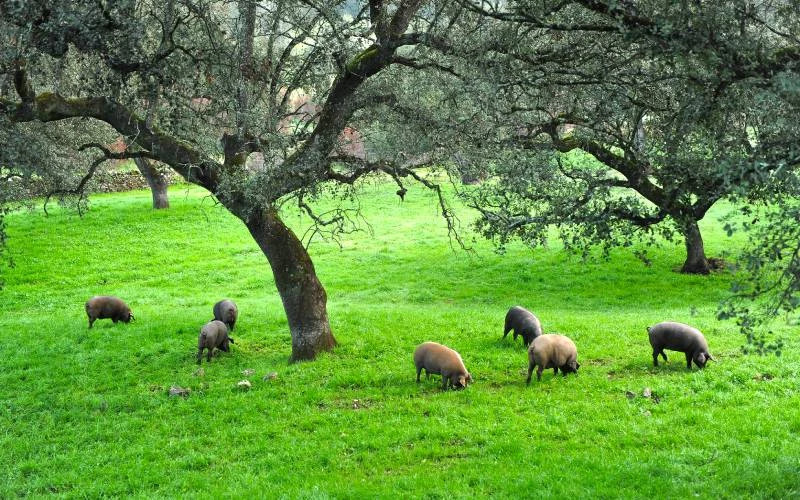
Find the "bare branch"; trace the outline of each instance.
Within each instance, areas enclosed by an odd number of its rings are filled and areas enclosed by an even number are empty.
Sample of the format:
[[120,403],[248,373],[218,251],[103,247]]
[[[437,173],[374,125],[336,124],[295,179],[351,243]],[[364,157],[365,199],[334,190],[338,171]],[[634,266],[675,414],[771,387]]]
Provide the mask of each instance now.
[[388,175],[397,183],[400,189],[396,193],[403,200],[407,191],[402,182],[403,178],[409,177],[437,194],[437,200],[442,216],[446,222],[451,245],[453,240],[464,250],[470,250],[461,237],[459,231],[460,221],[447,200],[440,185],[419,174],[417,170],[431,165],[432,161],[431,155],[423,155],[419,157],[410,158],[401,163],[385,160],[374,162],[351,156],[335,156],[330,158],[331,163],[339,162],[357,166],[347,174],[337,172],[329,167],[328,178],[341,183],[352,184],[365,175],[376,172],[381,172]]
[[429,68],[444,72],[457,77],[462,76],[452,68],[447,66],[442,65],[432,61],[426,62],[420,62],[414,59],[398,56],[394,56],[392,62],[394,63],[420,70]]

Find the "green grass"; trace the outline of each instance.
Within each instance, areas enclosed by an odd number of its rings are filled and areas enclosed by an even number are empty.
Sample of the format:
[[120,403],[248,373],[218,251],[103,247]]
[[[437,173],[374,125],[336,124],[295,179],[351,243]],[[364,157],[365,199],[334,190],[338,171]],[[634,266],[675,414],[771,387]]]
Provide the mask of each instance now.
[[[341,244],[317,242],[310,249],[328,296],[330,321],[340,347],[311,363],[287,364],[291,345],[286,320],[266,261],[242,224],[196,189],[172,188],[171,210],[154,212],[148,191],[92,197],[92,210],[82,218],[57,210],[47,218],[39,210],[9,215],[9,252],[16,266],[6,272],[0,312],[0,498],[26,495],[180,497],[519,497],[790,497],[800,495],[800,351],[795,328],[776,327],[788,339],[782,357],[742,356],[736,326],[714,320],[715,305],[725,296],[732,277],[724,273],[703,277],[675,274],[683,259],[682,246],[669,244],[651,252],[652,267],[644,267],[629,251],[615,251],[609,261],[582,261],[553,248],[533,251],[514,245],[501,257],[479,238],[474,239],[475,255],[452,250],[432,196],[416,188],[401,203],[391,194],[397,187],[377,185],[368,188],[361,201],[375,234],[348,235]],[[546,371],[541,382],[525,386],[526,354],[520,343],[501,340],[504,314],[511,305],[524,304],[541,318],[546,331],[568,334],[579,347],[580,375],[563,378]],[[645,327],[668,318],[701,327],[718,362],[701,371],[687,371],[681,353],[672,354],[670,364],[653,369]],[[436,340],[459,350],[476,381],[467,390],[441,392],[437,376],[416,385],[411,353],[424,340]],[[241,309],[231,353],[218,356],[197,375],[195,359],[197,332],[211,316],[212,303],[226,296],[235,300]],[[118,294],[132,306],[138,321],[127,325],[101,320],[89,331],[82,304],[94,294]],[[710,214],[703,227],[709,255],[717,255],[734,245],[715,224],[724,207]],[[187,399],[167,396],[171,384],[192,389]],[[300,232],[309,221],[295,214],[286,219]],[[254,384],[248,393],[234,389],[246,377]],[[661,402],[640,396],[649,386]],[[278,372],[276,380],[262,381],[263,374]]]

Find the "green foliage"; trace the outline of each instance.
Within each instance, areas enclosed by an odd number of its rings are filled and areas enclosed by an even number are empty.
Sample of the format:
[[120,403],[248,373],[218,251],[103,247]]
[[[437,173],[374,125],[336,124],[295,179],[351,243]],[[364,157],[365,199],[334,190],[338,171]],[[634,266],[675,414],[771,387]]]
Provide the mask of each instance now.
[[766,208],[754,209],[744,207],[738,222],[732,221],[727,224],[729,232],[741,231],[748,235],[748,244],[738,257],[741,264],[741,269],[732,285],[732,294],[719,306],[718,317],[723,319],[735,318],[748,340],[748,348],[758,353],[780,353],[784,343],[779,339],[774,339],[767,327],[774,317],[780,317],[788,324],[797,325],[800,304],[800,233],[797,222],[800,218],[800,208],[796,199],[790,199]]
[[[47,219],[37,210],[9,214],[9,251],[18,265],[7,276],[0,321],[3,368],[0,372],[0,497],[25,495],[183,497],[233,496],[474,498],[479,497],[679,497],[700,493],[715,497],[790,497],[798,495],[800,345],[796,336],[789,337],[780,358],[743,356],[735,324],[714,321],[714,310],[733,278],[723,273],[704,278],[673,273],[683,253],[677,245],[660,247],[651,267],[644,267],[627,252],[612,251],[610,260],[580,262],[555,248],[532,251],[515,244],[499,257],[483,239],[475,240],[476,255],[452,251],[432,193],[411,186],[403,204],[395,198],[393,184],[367,186],[361,205],[375,232],[344,237],[341,246],[317,241],[310,250],[328,292],[331,323],[340,346],[313,363],[285,364],[290,352],[287,322],[264,258],[241,223],[195,188],[172,187],[170,212],[151,211],[149,192],[92,196],[92,209],[82,219],[59,208]],[[526,356],[521,344],[501,339],[504,313],[513,304],[527,305],[541,318],[545,331],[567,334],[579,345],[580,375],[564,378],[545,373],[541,383],[524,384]],[[645,327],[665,318],[688,322],[702,329],[718,362],[701,371],[687,371],[681,355],[671,354],[669,364],[653,369]],[[442,393],[436,377],[416,385],[411,354],[416,343],[438,340],[460,351],[476,382],[466,390]],[[241,312],[231,353],[217,356],[198,377],[194,358],[199,327],[210,318],[213,301],[223,297],[236,299]],[[125,326],[102,319],[89,331],[83,305],[88,296],[113,292],[129,301],[138,320]],[[706,224],[706,243],[715,254],[730,246],[720,228]],[[309,225],[309,218],[288,211],[285,218],[299,234]],[[166,395],[172,384],[192,389],[187,399]],[[250,391],[236,390],[235,384],[246,377],[254,384]],[[273,381],[261,378],[273,370],[279,373]],[[641,396],[647,386],[657,398]],[[773,325],[782,334],[792,329]]]
[[510,149],[493,163],[488,175],[491,180],[476,188],[462,190],[461,194],[468,204],[479,209],[481,213],[475,224],[478,231],[493,241],[501,252],[512,240],[517,239],[532,247],[547,245],[555,237],[569,250],[586,257],[594,253],[599,248],[607,257],[615,246],[628,248],[637,243],[653,246],[674,239],[674,224],[654,224],[636,225],[623,218],[614,216],[614,212],[635,213],[641,217],[656,217],[659,211],[645,199],[628,189],[603,184],[603,180],[618,178],[592,156],[579,150],[554,155],[549,152],[533,155]]

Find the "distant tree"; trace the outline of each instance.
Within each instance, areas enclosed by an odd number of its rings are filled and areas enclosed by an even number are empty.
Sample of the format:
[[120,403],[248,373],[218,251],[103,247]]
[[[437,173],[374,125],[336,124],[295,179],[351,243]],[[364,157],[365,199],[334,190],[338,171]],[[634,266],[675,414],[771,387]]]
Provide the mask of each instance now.
[[473,205],[483,213],[478,225],[486,235],[503,243],[515,235],[532,244],[545,242],[548,228],[558,226],[568,246],[625,245],[655,229],[670,239],[675,232],[683,236],[687,252],[682,272],[705,274],[710,270],[698,224],[715,202],[748,187],[754,195],[780,163],[761,161],[797,131],[796,95],[786,85],[795,78],[799,52],[796,33],[799,15],[780,2],[751,5],[652,1],[632,3],[583,0],[571,2],[511,2],[492,6],[469,2],[470,9],[503,22],[495,40],[507,48],[500,58],[493,52],[483,61],[496,90],[483,105],[496,117],[497,132],[493,135],[497,161],[489,165],[489,175],[496,180],[469,194]]
[[139,171],[146,180],[151,190],[154,209],[164,209],[169,208],[169,204],[168,191],[169,181],[167,176],[147,159],[143,157],[134,158],[135,165]]

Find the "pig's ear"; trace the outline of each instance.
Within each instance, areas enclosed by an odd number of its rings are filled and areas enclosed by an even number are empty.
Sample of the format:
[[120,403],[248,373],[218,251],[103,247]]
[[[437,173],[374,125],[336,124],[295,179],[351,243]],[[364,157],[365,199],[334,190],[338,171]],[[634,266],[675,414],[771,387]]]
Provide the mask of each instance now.
[[650,332],[651,327],[649,325],[647,328],[646,326],[646,330],[649,334]]

